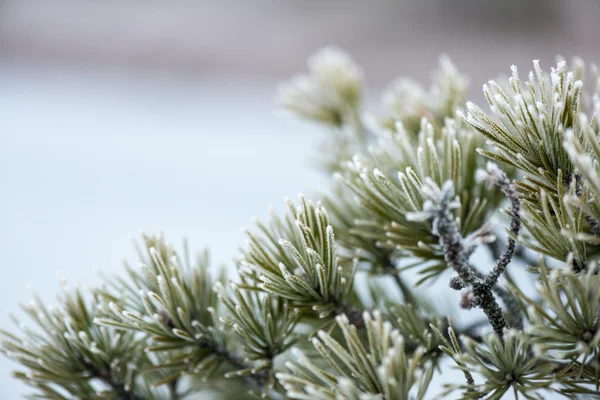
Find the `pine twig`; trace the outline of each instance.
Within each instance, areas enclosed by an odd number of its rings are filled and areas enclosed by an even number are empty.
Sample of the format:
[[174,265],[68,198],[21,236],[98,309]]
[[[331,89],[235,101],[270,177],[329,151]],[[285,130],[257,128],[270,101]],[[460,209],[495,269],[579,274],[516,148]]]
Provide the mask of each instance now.
[[334,311],[335,315],[345,315],[350,323],[356,327],[356,328],[361,329],[365,327],[363,316],[364,310],[355,307],[351,307],[345,304],[342,304],[334,301],[335,306]]
[[432,219],[432,233],[438,237],[443,249],[445,262],[458,274],[460,285],[456,285],[458,280],[454,279],[450,282],[455,287],[469,287],[473,297],[464,304],[465,308],[476,307],[481,308],[487,317],[494,331],[499,337],[503,337],[503,330],[509,326],[492,292],[493,286],[485,279],[479,279],[469,264],[470,248],[466,246],[460,233],[451,210],[460,206],[455,200],[454,187],[451,181],[446,182],[441,189],[431,180],[427,180],[423,189],[424,194],[429,198],[425,204],[423,212],[410,215],[411,219]]
[[170,400],[179,400],[180,396],[178,392],[177,387],[179,379],[177,378],[168,383],[168,388],[169,392]]
[[394,261],[389,257],[387,257],[385,262],[384,269],[384,273],[388,274],[393,278],[401,293],[405,302],[407,303],[416,304],[416,300],[410,288],[402,279],[399,275],[399,272],[396,268]]
[[[237,371],[244,370],[248,370],[253,368],[239,355],[224,349],[216,349],[214,353],[223,359],[232,367]],[[270,369],[264,369],[257,372],[252,372],[249,374],[242,375],[245,379],[258,387],[262,389],[268,379]]]
[[509,231],[511,235],[508,237],[506,247],[504,251],[497,260],[496,264],[489,275],[485,279],[485,284],[493,288],[496,284],[501,275],[505,272],[506,268],[511,261],[516,249],[516,243],[515,239],[518,235],[521,227],[520,208],[520,200],[517,195],[515,189],[504,172],[499,169],[494,163],[488,163],[487,169],[488,171],[488,180],[500,188],[510,202],[511,208],[510,212],[511,220]]

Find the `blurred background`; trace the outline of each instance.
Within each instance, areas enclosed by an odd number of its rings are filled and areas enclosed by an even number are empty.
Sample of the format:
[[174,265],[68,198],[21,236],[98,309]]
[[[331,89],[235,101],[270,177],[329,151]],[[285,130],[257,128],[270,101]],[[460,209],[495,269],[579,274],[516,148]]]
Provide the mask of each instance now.
[[[131,240],[141,230],[163,230],[170,241],[177,244],[187,235],[193,248],[210,247],[215,264],[229,264],[244,239],[239,227],[251,225],[250,216],[266,217],[268,203],[282,210],[283,197],[322,188],[327,179],[311,167],[311,154],[323,133],[313,126],[279,116],[274,105],[275,86],[296,72],[305,72],[305,58],[324,45],[336,45],[348,49],[365,71],[369,101],[376,110],[380,90],[397,75],[409,75],[427,85],[440,53],[447,53],[471,80],[471,99],[481,101],[481,84],[518,64],[523,76],[536,58],[548,69],[558,53],[568,59],[578,55],[588,62],[600,63],[600,0],[465,0],[371,1],[327,0],[316,1],[238,0],[153,1],[149,0],[92,1],[76,0],[1,0],[0,5],[0,297],[0,328],[10,327],[9,311],[19,315],[17,303],[29,301],[28,285],[51,303],[59,289],[58,273],[85,286],[99,283],[99,273],[119,273],[123,257],[135,260]],[[20,399],[26,389],[8,375],[13,365],[0,357],[0,399]]]

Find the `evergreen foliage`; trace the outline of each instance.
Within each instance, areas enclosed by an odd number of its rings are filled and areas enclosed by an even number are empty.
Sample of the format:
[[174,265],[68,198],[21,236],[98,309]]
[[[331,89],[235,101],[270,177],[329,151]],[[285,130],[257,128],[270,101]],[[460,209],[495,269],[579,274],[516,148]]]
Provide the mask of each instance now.
[[[300,197],[298,205],[287,199],[288,212],[272,216],[249,231],[233,276],[210,271],[207,252],[200,252],[193,263],[186,243],[180,253],[159,234],[142,236],[139,268],[125,264],[123,276],[107,277],[101,286],[85,293],[76,287],[66,287],[55,309],[37,299],[23,309],[36,324],[35,329],[19,324],[19,334],[0,330],[2,353],[20,365],[14,376],[31,387],[30,398],[61,399],[185,399],[211,392],[224,398],[323,399],[420,399],[427,398],[498,399],[511,392],[516,398],[600,398],[600,176],[600,82],[596,67],[591,67],[592,84],[586,89],[584,63],[576,59],[571,68],[562,59],[546,74],[537,61],[523,84],[515,66],[507,83],[491,81],[482,88],[491,113],[465,100],[469,82],[444,55],[429,90],[406,78],[398,78],[384,94],[382,111],[374,116],[363,111],[363,73],[347,53],[330,47],[310,57],[308,74],[298,76],[279,89],[280,105],[292,114],[327,128],[320,167],[334,178],[320,202]],[[449,362],[464,375],[464,381],[438,385]],[[428,299],[428,286],[444,279],[451,290]],[[467,313],[474,323],[454,325],[449,314]],[[454,311],[442,297],[458,305]]]

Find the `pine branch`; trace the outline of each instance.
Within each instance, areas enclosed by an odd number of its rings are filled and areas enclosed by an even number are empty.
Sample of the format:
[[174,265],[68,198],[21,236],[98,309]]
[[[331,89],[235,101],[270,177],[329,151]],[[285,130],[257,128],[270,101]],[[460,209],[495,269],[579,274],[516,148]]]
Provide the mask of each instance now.
[[256,222],[263,235],[248,234],[248,247],[244,252],[241,273],[248,283],[246,287],[264,291],[287,300],[291,306],[305,314],[317,314],[320,319],[343,312],[350,311],[351,306],[347,303],[353,292],[354,279],[358,265],[358,259],[342,264],[336,254],[338,249],[335,241],[334,228],[330,225],[327,210],[319,203],[315,204],[301,197],[301,204],[297,208],[288,200],[290,212],[283,218],[273,215],[268,228],[259,222]]
[[485,279],[485,285],[493,288],[497,283],[499,278],[505,272],[506,268],[511,261],[515,252],[516,244],[515,238],[517,238],[521,227],[520,205],[520,201],[513,186],[504,172],[499,169],[494,163],[488,163],[487,171],[488,171],[487,179],[494,185],[499,186],[509,201],[511,206],[510,211],[511,220],[506,249],[498,259],[490,274]]
[[386,273],[392,276],[402,295],[405,302],[412,304],[417,304],[417,301],[412,291],[399,275],[399,273],[395,267],[391,267],[386,269]]
[[[466,381],[447,385],[442,397],[459,390],[462,399],[499,398],[512,391],[516,397],[539,398],[548,391],[570,398],[580,396],[600,398],[600,267],[596,261],[600,252],[600,77],[593,66],[594,93],[590,96],[583,88],[583,64],[576,60],[571,72],[563,60],[546,76],[536,62],[523,87],[516,66],[506,88],[493,81],[483,87],[494,118],[469,102],[467,116],[456,118],[465,99],[467,81],[447,58],[442,58],[429,91],[404,77],[396,81],[384,94],[384,113],[367,126],[364,113],[362,71],[344,51],[329,47],[309,59],[309,71],[280,88],[280,104],[295,115],[325,125],[331,133],[324,151],[328,172],[336,171],[340,183],[322,205],[301,198],[298,207],[288,200],[288,215],[273,215],[268,224],[257,223],[258,233],[251,233],[235,278],[211,278],[206,251],[192,264],[186,243],[182,256],[159,234],[143,237],[140,268],[125,267],[126,278],[111,277],[87,299],[78,288],[66,290],[58,308],[49,308],[37,298],[24,309],[38,327],[33,330],[19,323],[20,334],[0,331],[0,352],[22,365],[14,375],[33,389],[31,397],[51,399],[179,400],[198,389],[221,387],[227,397],[252,396],[314,400],[357,399],[423,399],[444,354],[453,359]],[[449,270],[457,274],[448,282],[451,289],[462,291],[461,308],[480,308],[487,317],[458,331],[439,314],[441,304],[428,304],[417,294],[418,285]],[[539,255],[538,267],[528,266],[538,277],[535,296],[527,295],[506,270],[516,257],[534,265],[517,242]],[[507,198],[510,221],[506,242],[490,242],[490,218]],[[495,262],[487,275],[469,261],[479,244],[487,244]],[[404,300],[399,305],[378,286],[374,275],[393,279]],[[413,288],[398,273],[415,268],[419,278]],[[510,166],[506,173],[490,162],[483,174],[484,159],[478,153]],[[372,306],[354,286],[365,278]],[[314,351],[288,350],[311,339]],[[480,322],[491,325],[493,333],[479,333]],[[543,256],[558,259],[549,269]]]
[[356,328],[343,316],[335,318],[343,334],[344,342],[339,341],[324,331],[320,331],[311,343],[338,377],[334,377],[319,366],[312,363],[310,359],[300,351],[296,351],[297,363],[286,364],[289,372],[276,374],[287,392],[288,397],[294,399],[305,399],[312,395],[319,399],[360,398],[408,399],[413,385],[418,389],[416,399],[422,399],[432,378],[433,366],[422,361],[424,349],[419,347],[410,357],[406,354],[403,339],[398,331],[378,313],[363,315],[365,328],[368,333],[368,344],[363,344]]
[[468,308],[474,306],[482,309],[497,335],[502,337],[503,331],[508,325],[501,309],[492,293],[493,286],[489,285],[486,280],[479,279],[469,264],[469,257],[472,245],[465,244],[457,228],[452,209],[459,206],[454,197],[454,191],[452,182],[446,182],[441,189],[432,181],[426,181],[424,186],[423,191],[428,200],[425,205],[422,213],[411,214],[411,218],[418,219],[432,219],[432,233],[439,237],[440,243],[443,247],[445,261],[458,275],[461,286],[469,288],[472,293],[472,298],[464,305]]
[[179,379],[175,379],[168,383],[169,396],[170,400],[180,400],[181,397],[178,392],[178,387]]
[[332,303],[335,305],[334,312],[336,316],[344,316],[348,319],[349,323],[355,326],[360,329],[365,328],[363,317],[363,313],[366,311],[360,309],[343,304],[337,304],[336,302]]
[[232,352],[225,349],[215,349],[214,353],[219,357],[226,361],[229,366],[235,370],[224,375],[227,377],[240,376],[251,383],[263,393],[267,382],[271,373],[271,368],[267,368],[255,371],[252,364],[248,363],[241,355]]
[[99,390],[96,383],[101,382],[104,388],[99,393],[121,400],[153,400],[159,392],[149,389],[144,377],[138,371],[150,366],[151,362],[143,350],[146,341],[131,333],[119,333],[112,329],[95,325],[93,321],[98,314],[97,299],[84,296],[78,288],[64,287],[64,297],[59,300],[59,308],[50,308],[35,295],[32,305],[23,308],[40,329],[36,331],[20,324],[22,332],[19,336],[0,330],[2,341],[0,348],[2,353],[20,363],[28,371],[15,373],[18,378],[35,390],[34,396],[51,399],[63,399],[65,395],[75,398],[96,398]]
[[417,300],[414,295],[410,287],[402,280],[396,267],[396,263],[393,261],[391,257],[386,257],[383,270],[385,274],[390,275],[393,279],[400,291],[403,297],[403,300],[407,303],[413,304],[417,304]]
[[[407,216],[422,209],[425,199],[421,192],[422,183],[429,179],[439,185],[448,180],[453,182],[462,199],[460,205],[455,212],[460,218],[459,232],[468,235],[482,228],[494,207],[501,199],[496,188],[489,189],[475,179],[476,171],[480,168],[482,160],[475,150],[484,143],[479,136],[460,121],[447,118],[443,127],[437,128],[425,119],[421,120],[421,128],[417,138],[413,138],[398,124],[397,131],[381,139],[379,144],[373,148],[369,156],[357,156],[345,164],[339,179],[357,198],[360,213],[354,219],[354,223],[349,233],[375,239],[376,246],[423,260],[415,265],[423,276],[419,284],[442,273],[447,268],[441,261],[443,253],[436,238],[432,236],[429,221],[413,221]],[[369,251],[372,255],[374,250],[369,246]]]

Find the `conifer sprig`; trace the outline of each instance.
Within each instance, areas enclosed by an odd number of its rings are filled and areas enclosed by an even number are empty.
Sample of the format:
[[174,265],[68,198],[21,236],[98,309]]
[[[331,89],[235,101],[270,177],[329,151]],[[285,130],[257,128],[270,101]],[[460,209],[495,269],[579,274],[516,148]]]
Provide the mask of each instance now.
[[[447,268],[442,261],[443,253],[435,236],[431,234],[431,227],[427,221],[411,221],[407,216],[422,209],[426,199],[421,188],[428,179],[440,185],[449,180],[453,182],[461,201],[454,211],[458,216],[461,231],[465,236],[480,229],[487,221],[490,212],[498,203],[498,190],[480,183],[476,178],[476,171],[484,166],[481,158],[477,156],[476,149],[483,144],[469,129],[452,119],[446,119],[445,126],[439,131],[423,119],[417,142],[412,141],[402,127],[398,125],[398,132],[391,134],[391,141],[384,141],[373,150],[372,157],[355,157],[353,161],[346,164],[346,174],[339,176],[356,196],[363,209],[371,214],[355,221],[358,232],[368,230],[376,240],[379,247],[392,249],[411,256],[421,258],[424,262],[419,264],[422,281],[437,276]],[[397,179],[390,177],[397,174]]]
[[[220,303],[208,270],[208,256],[206,252],[199,253],[196,265],[191,264],[186,246],[185,257],[181,259],[172,246],[166,242],[161,233],[153,236],[143,236],[145,248],[140,254],[143,262],[137,272],[129,268],[130,282],[122,281],[116,286],[117,292],[107,289],[98,291],[106,303],[101,306],[104,314],[94,320],[97,324],[140,334],[148,338],[144,351],[158,355],[156,361],[146,369],[160,371],[163,376],[154,385],[172,384],[187,375],[216,385],[221,378],[245,377],[250,389],[259,389],[265,397],[272,386],[270,375],[270,360],[259,360],[239,351],[240,345],[231,338],[220,319]],[[135,298],[119,302],[118,293],[137,293]]]
[[[516,398],[539,399],[548,394],[569,398],[600,398],[600,184],[600,80],[594,66],[592,94],[583,90],[583,62],[576,61],[572,70],[562,61],[546,76],[537,63],[523,85],[515,67],[506,87],[493,81],[483,88],[493,116],[468,102],[466,115],[460,111],[466,97],[467,79],[443,56],[429,91],[402,77],[385,93],[383,113],[374,118],[363,113],[363,73],[349,55],[337,48],[324,49],[309,60],[309,71],[280,88],[280,103],[287,111],[328,128],[324,170],[338,176],[321,205],[301,198],[297,206],[287,199],[288,213],[273,213],[268,223],[257,222],[232,276],[210,273],[206,251],[193,262],[186,244],[181,254],[160,235],[145,235],[139,250],[141,267],[125,266],[125,277],[111,277],[87,294],[76,288],[66,288],[57,308],[50,308],[37,298],[25,310],[38,327],[22,326],[19,334],[0,331],[0,352],[21,365],[15,375],[32,389],[31,397],[58,400],[181,400],[208,389],[230,398],[370,400],[425,399],[432,382],[442,381],[446,356],[464,373],[465,383],[450,382],[438,397],[470,399],[500,399],[511,392]],[[451,273],[449,288],[462,291],[461,309],[481,308],[486,316],[456,330],[437,294],[429,300],[422,283]],[[509,273],[516,261],[535,264],[516,244],[520,243],[541,258],[537,266],[527,265],[539,280],[533,290]],[[505,249],[492,235],[492,218],[502,210],[507,215]],[[483,243],[492,250],[491,262],[477,250]],[[400,293],[386,290],[393,279]]]
[[462,393],[465,399],[477,399],[483,396],[487,399],[498,399],[512,391],[516,399],[520,396],[531,399],[543,399],[543,392],[554,390],[551,386],[555,380],[552,375],[556,365],[533,353],[533,350],[526,334],[513,330],[506,330],[501,338],[497,335],[486,335],[481,343],[476,342],[469,338],[463,337],[462,341],[465,348],[462,358],[467,369],[482,375],[482,383],[476,384],[458,385],[454,387],[468,390]]
[[329,223],[328,214],[322,205],[307,201],[302,196],[298,208],[288,201],[290,211],[286,217],[272,216],[271,229],[257,223],[263,235],[259,236],[249,233],[248,249],[244,253],[243,266],[251,268],[252,272],[246,275],[250,279],[254,278],[256,287],[274,295],[287,299],[292,306],[304,313],[315,313],[321,318],[346,313],[352,315],[353,321],[360,323],[360,318],[356,318],[358,312],[351,309],[348,301],[351,297],[354,278],[357,267],[356,260],[346,264],[340,264],[336,254],[336,247],[333,227]]
[[[596,250],[586,245],[586,240],[594,237],[594,230],[598,231],[598,219],[594,217],[597,197],[591,199],[589,192],[595,168],[593,163],[596,158],[595,144],[598,140],[598,88],[597,77],[590,107],[586,107],[585,100],[588,96],[583,89],[583,62],[576,60],[574,71],[569,71],[565,61],[559,61],[549,74],[544,74],[538,61],[534,61],[534,72],[530,72],[528,81],[522,84],[516,67],[512,66],[512,77],[508,80],[508,89],[492,80],[482,88],[496,120],[472,103],[467,104],[468,113],[463,116],[464,120],[484,135],[495,151],[480,149],[481,154],[522,171],[525,175],[515,183],[523,202],[523,223],[530,235],[522,235],[521,242],[529,248],[563,261],[570,259],[575,271],[586,270],[588,252]],[[588,177],[582,181],[582,173]]]
[[531,342],[537,347],[537,351],[561,364],[566,383],[571,385],[567,378],[573,376],[598,388],[600,384],[600,277],[595,270],[595,265],[586,272],[576,276],[572,271],[559,270],[549,271],[542,258],[539,264],[540,279],[537,287],[539,294],[545,301],[537,303],[517,288],[513,288],[528,305],[528,313],[530,324],[526,331],[531,335]]
[[323,330],[312,340],[314,346],[334,374],[327,371],[312,363],[308,357],[300,352],[296,352],[297,363],[287,363],[289,373],[279,373],[278,377],[285,388],[289,397],[295,399],[336,399],[340,398],[351,399],[391,399],[408,400],[413,393],[414,386],[416,399],[423,399],[434,370],[431,365],[422,361],[424,349],[419,347],[410,358],[406,353],[404,347],[404,340],[398,331],[378,313],[371,315],[367,313],[363,314],[364,325],[368,335],[368,344],[364,345],[355,326],[351,325],[345,315],[335,318],[344,336],[344,345]]
[[17,334],[1,331],[1,352],[21,365],[25,370],[15,371],[14,376],[32,388],[34,397],[54,400],[81,399],[113,399],[130,400],[167,399],[166,392],[150,388],[151,378],[140,373],[143,368],[151,366],[153,362],[144,351],[146,344],[145,340],[130,332],[122,332],[95,324],[94,320],[98,313],[96,297],[90,298],[82,293],[81,288],[65,285],[63,295],[57,307],[47,307],[38,296],[34,296],[31,305],[23,306],[24,310],[37,326],[32,328],[19,323],[21,332]]

